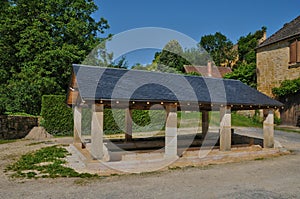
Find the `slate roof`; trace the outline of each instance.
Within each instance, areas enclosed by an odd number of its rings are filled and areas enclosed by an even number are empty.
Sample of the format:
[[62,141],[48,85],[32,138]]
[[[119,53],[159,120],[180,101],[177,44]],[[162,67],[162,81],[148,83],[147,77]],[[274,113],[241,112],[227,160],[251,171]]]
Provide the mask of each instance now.
[[189,102],[194,102],[206,104],[218,104],[256,106],[252,108],[262,108],[267,106],[274,107],[281,107],[283,104],[236,80],[228,80],[217,78],[208,78],[196,76],[187,76],[175,74],[164,73],[143,71],[96,67],[80,65],[73,65],[74,73],[76,76],[77,84],[81,98],[85,101],[92,100],[121,100],[141,102]]
[[300,16],[299,16],[292,21],[286,24],[278,31],[271,36],[259,45],[258,48],[260,48],[274,43],[300,35]]
[[[200,74],[204,77],[209,77],[208,72],[208,66],[199,66],[185,65],[184,68],[186,72],[187,73],[196,72]],[[230,73],[232,72],[231,68],[227,67],[222,67],[212,66],[212,77],[219,78],[221,78],[225,76],[225,74]]]

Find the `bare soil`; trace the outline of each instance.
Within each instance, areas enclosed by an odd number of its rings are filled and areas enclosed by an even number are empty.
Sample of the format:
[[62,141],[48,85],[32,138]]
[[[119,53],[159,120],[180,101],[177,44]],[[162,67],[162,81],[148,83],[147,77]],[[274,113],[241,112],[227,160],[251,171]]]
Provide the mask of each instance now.
[[[72,138],[56,138],[45,141],[30,141],[22,140],[15,142],[0,145],[0,198],[34,198],[132,198],[300,198],[300,134],[275,131],[275,137],[283,146],[292,151],[292,155],[287,155],[279,157],[253,161],[243,161],[243,162],[192,168],[181,169],[145,174],[141,174],[94,178],[92,179],[68,178],[46,179],[34,179],[28,180],[12,179],[3,171],[7,165],[17,160],[22,154],[39,149],[43,147],[58,144],[68,144],[72,142]],[[261,136],[261,129],[247,128],[239,128],[235,132],[246,132],[255,136]]]

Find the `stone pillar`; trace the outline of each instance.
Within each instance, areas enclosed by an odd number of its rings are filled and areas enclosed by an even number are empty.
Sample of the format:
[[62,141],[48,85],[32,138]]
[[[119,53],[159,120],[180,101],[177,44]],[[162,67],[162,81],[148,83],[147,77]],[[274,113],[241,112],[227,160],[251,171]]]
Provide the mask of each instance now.
[[73,139],[74,144],[77,144],[82,143],[81,140],[81,130],[82,114],[82,108],[78,106],[75,106],[74,109],[73,118],[74,116],[74,141]]
[[92,111],[91,138],[91,153],[94,159],[102,159],[103,157],[103,132],[104,112],[104,105],[102,104],[94,104],[92,107]]
[[202,111],[202,138],[203,140],[208,132],[209,126],[209,112],[207,111]]
[[125,142],[130,141],[132,141],[132,110],[128,108],[126,108],[125,111]]
[[267,114],[263,123],[263,131],[264,139],[263,144],[264,148],[273,148],[274,146],[274,110],[272,109],[266,110]]
[[230,106],[220,107],[220,151],[230,151],[231,149],[231,110]]
[[168,105],[166,106],[167,114],[166,124],[165,133],[165,157],[168,158],[172,158],[177,157],[177,106],[175,105]]

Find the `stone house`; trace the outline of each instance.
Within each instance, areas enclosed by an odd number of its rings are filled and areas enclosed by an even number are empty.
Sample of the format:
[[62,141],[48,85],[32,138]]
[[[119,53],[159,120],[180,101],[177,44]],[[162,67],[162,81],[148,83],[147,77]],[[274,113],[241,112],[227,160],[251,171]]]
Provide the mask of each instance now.
[[[279,87],[283,80],[291,80],[296,79],[300,77],[300,15],[297,18],[286,24],[278,31],[261,43],[257,48],[257,78],[258,90],[263,93],[271,97],[275,97],[272,92],[272,88]],[[289,125],[300,125],[298,122],[300,118],[300,94],[296,93],[295,95],[286,97],[283,99],[279,99],[285,104],[285,108],[280,111],[281,121],[282,119],[282,124]]]

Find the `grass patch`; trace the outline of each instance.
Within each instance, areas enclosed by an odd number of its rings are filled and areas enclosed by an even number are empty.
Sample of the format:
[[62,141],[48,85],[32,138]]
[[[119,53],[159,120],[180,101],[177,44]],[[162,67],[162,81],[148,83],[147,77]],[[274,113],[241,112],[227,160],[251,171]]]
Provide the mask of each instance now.
[[275,127],[275,130],[278,130],[286,132],[299,133],[300,135],[300,130],[292,129],[277,127]]
[[37,117],[39,116],[28,114],[29,113],[17,112],[5,112],[5,115],[16,116],[32,117]]
[[68,177],[73,177],[88,178],[98,176],[93,174],[85,173],[77,173],[74,169],[62,166],[67,162],[63,159],[68,155],[68,151],[66,149],[56,146],[52,146],[50,147],[46,147],[34,152],[23,155],[20,160],[13,164],[9,165],[6,169],[6,171],[13,171],[12,177],[31,178],[36,178],[40,177],[45,178]]
[[[201,116],[202,114],[198,112],[178,112],[178,119],[181,119],[181,122],[180,127],[195,127],[200,126],[201,128],[202,119],[201,121]],[[255,115],[253,118],[237,114],[236,112],[232,112],[231,116],[232,120],[232,126],[251,127],[262,127],[262,122],[259,122]],[[210,126],[219,126],[220,122],[220,116],[219,112],[213,111],[209,112],[209,116]],[[178,120],[178,125],[179,127],[180,120]]]
[[3,144],[15,142],[18,140],[0,140],[0,144]]
[[233,112],[232,115],[232,126],[236,126],[249,127],[262,127],[262,123],[260,122],[258,122],[252,118],[244,116],[238,114]]

